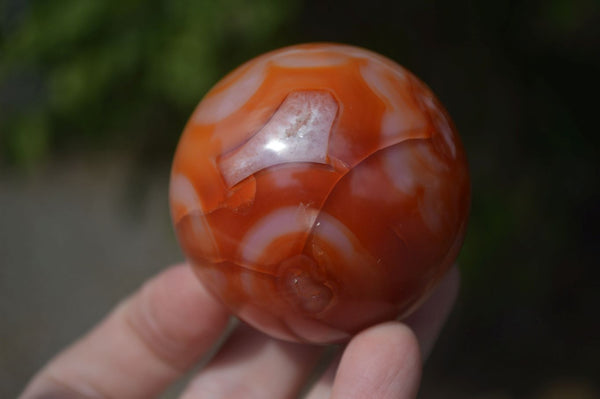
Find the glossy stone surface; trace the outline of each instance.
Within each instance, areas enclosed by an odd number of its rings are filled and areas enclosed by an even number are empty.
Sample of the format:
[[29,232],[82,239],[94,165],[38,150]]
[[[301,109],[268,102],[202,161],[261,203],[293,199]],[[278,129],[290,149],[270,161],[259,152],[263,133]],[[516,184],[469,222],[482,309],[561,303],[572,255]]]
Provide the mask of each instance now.
[[363,49],[344,45],[310,44],[281,49],[255,58],[229,74],[210,91],[195,110],[179,142],[172,169],[170,196],[172,216],[179,242],[206,287],[244,321],[277,338],[294,341],[322,343],[342,341],[367,326],[411,313],[424,299],[455,260],[464,238],[470,200],[470,189],[465,153],[450,118],[428,87],[408,71],[387,58]]

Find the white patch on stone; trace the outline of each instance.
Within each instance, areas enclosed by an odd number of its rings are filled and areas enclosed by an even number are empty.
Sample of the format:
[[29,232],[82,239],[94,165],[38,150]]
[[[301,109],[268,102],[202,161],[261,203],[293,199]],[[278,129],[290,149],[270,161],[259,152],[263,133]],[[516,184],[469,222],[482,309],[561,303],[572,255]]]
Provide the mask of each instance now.
[[318,228],[314,229],[313,233],[315,238],[325,242],[334,247],[343,258],[348,265],[352,265],[356,263],[358,259],[362,258],[366,252],[359,244],[358,238],[339,220],[326,212],[320,211],[318,221]]
[[273,241],[283,236],[296,233],[308,233],[311,229],[315,221],[318,214],[317,210],[300,205],[299,207],[292,206],[280,208],[274,211],[263,218],[245,234],[241,242],[242,259],[249,264],[255,264],[262,257],[264,252]]
[[425,223],[431,231],[438,231],[441,226],[441,216],[443,212],[443,203],[440,199],[442,173],[449,167],[438,159],[432,151],[430,143],[423,143],[409,148],[400,146],[386,150],[382,154],[382,163],[386,174],[395,188],[409,196],[416,196],[418,188],[422,190],[418,202],[419,211]]
[[330,133],[339,105],[329,93],[322,91],[300,91],[289,94],[278,109],[264,127],[239,148],[227,154],[220,159],[218,165],[227,184],[231,187],[254,173],[271,166],[292,162],[311,162],[327,164],[327,152]]
[[414,168],[414,161],[411,149],[399,146],[388,149],[381,154],[384,171],[396,189],[408,195],[413,195],[418,183],[419,174]]
[[202,207],[196,191],[194,187],[188,178],[181,174],[177,173],[172,176],[170,183],[170,197],[173,202],[183,206],[187,209],[188,213],[197,210],[202,211]]
[[382,139],[385,145],[390,145],[402,138],[402,133],[410,130],[414,130],[425,126],[425,121],[423,117],[419,112],[415,112],[414,107],[409,106],[395,88],[390,86],[389,82],[384,79],[384,72],[390,69],[383,64],[377,63],[369,63],[360,69],[363,78],[376,95],[384,102],[386,109],[381,122],[381,129]]
[[396,76],[400,80],[406,80],[408,72],[400,65],[394,61],[380,54],[358,47],[343,45],[331,45],[322,49],[334,52],[341,53],[346,56],[364,60],[370,63],[375,63],[377,67],[386,69]]
[[[198,124],[211,124],[216,123],[226,118],[244,106],[249,99],[253,96],[264,81],[266,74],[265,62],[259,62],[252,66],[234,72],[213,89],[199,105],[194,114],[193,121]],[[219,87],[233,81],[233,83],[221,91],[218,91]]]
[[289,68],[313,68],[337,66],[347,62],[349,58],[345,55],[338,52],[325,51],[322,49],[295,49],[276,55],[273,60],[274,63],[279,66]]

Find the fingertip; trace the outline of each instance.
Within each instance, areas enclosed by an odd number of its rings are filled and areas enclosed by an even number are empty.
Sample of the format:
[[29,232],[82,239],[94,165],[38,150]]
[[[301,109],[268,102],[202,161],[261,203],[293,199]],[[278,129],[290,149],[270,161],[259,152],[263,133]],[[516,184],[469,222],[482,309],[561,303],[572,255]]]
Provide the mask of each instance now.
[[385,355],[392,358],[401,357],[408,357],[412,360],[420,361],[420,356],[418,351],[413,350],[418,347],[418,341],[416,336],[410,328],[401,322],[395,321],[390,321],[369,328],[363,331],[353,338],[349,344],[347,350],[350,350],[361,356],[372,353],[373,350],[380,351],[380,355]]
[[334,383],[332,391],[332,398],[410,398],[417,394],[421,373],[421,356],[417,339],[412,330],[400,322],[388,322],[370,328],[358,334],[349,344],[342,357]]
[[197,278],[188,264],[179,264],[168,268],[144,284],[139,295],[133,298],[133,303],[128,308],[127,318],[144,339],[163,356],[183,370],[187,369],[218,337],[224,331],[230,316],[226,308],[207,291]]

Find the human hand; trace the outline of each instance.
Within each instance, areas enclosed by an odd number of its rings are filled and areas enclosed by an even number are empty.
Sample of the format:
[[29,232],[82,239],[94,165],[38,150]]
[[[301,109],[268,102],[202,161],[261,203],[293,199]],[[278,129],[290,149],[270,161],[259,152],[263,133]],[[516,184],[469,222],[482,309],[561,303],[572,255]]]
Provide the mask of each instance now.
[[[118,305],[100,324],[53,359],[35,376],[21,395],[21,399],[78,398],[146,398],[158,396],[171,384],[196,365],[225,332],[230,316],[226,309],[205,290],[187,264],[169,268],[149,281],[138,291]],[[422,359],[428,355],[456,297],[459,281],[458,272],[455,267],[447,275],[433,294],[418,311],[402,322],[388,322],[370,328],[356,335],[306,394],[307,399],[336,398],[354,399],[363,398],[414,398],[417,394],[421,372]],[[207,365],[193,377],[180,398],[218,398],[271,399],[297,397],[324,351],[323,347],[289,343],[273,339],[244,325],[239,325]]]

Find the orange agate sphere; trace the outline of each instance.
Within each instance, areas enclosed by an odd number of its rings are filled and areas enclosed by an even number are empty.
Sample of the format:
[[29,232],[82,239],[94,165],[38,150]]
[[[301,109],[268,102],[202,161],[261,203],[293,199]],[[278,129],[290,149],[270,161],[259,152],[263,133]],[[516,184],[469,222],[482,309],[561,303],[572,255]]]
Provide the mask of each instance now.
[[210,90],[192,115],[179,142],[172,169],[170,191],[172,217],[179,242],[203,284],[242,320],[274,337],[292,341],[323,343],[342,341],[369,325],[407,315],[424,299],[455,260],[464,237],[470,201],[470,188],[465,153],[449,116],[429,88],[407,70],[381,55],[352,46],[331,44],[305,44],[282,49],[258,57],[237,68]]

